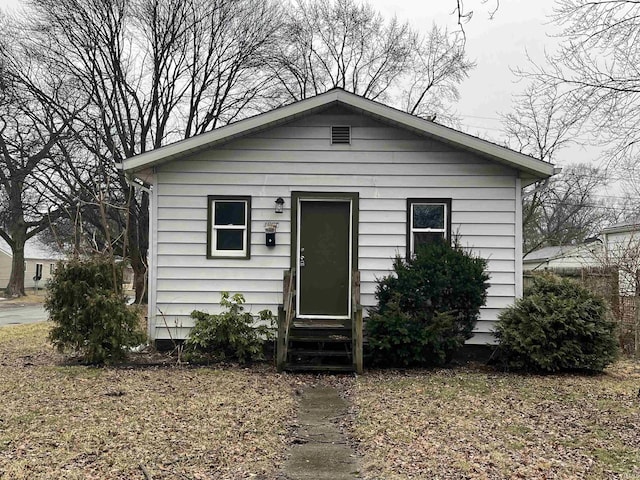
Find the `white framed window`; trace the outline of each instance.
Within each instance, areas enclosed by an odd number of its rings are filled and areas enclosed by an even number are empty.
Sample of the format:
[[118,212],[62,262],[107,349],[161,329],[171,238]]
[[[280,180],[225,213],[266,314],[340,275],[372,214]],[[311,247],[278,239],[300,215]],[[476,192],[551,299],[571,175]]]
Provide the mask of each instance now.
[[251,197],[243,196],[208,196],[208,225],[207,248],[207,258],[250,258],[250,227]]
[[418,246],[440,240],[444,240],[450,242],[451,218],[451,199],[407,199],[407,248],[408,254],[412,255],[415,253]]

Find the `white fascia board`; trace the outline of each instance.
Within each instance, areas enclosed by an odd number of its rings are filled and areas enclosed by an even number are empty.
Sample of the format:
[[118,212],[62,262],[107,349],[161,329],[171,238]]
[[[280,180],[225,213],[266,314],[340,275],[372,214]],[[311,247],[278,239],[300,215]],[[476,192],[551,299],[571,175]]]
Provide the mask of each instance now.
[[554,174],[554,165],[536,159],[509,149],[453,129],[431,122],[379,103],[339,89],[334,90],[261,114],[234,123],[200,135],[184,140],[126,159],[123,163],[124,170],[134,172],[157,165],[244,135],[290,121],[296,117],[308,114],[315,110],[337,102],[350,106],[387,123],[391,123],[415,132],[492,159],[523,172],[523,179],[531,179],[531,182],[523,181],[525,185],[539,179],[548,177]]
[[406,113],[376,102],[371,101],[355,95],[347,94],[349,96],[338,98],[346,103],[376,116],[383,120],[391,121],[399,125],[435,138],[458,147],[477,153],[531,174],[537,177],[541,176],[548,177],[554,174],[554,165],[473,136],[423,119]]
[[640,232],[640,223],[631,223],[633,224],[615,226],[604,228],[601,233],[604,234],[627,233],[635,233]]

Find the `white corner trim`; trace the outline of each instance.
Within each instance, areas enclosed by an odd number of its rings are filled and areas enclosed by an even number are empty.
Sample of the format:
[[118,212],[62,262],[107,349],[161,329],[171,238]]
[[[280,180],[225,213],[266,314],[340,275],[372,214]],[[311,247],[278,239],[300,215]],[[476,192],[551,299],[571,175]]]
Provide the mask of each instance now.
[[515,268],[515,299],[523,297],[523,231],[522,218],[523,214],[522,195],[522,187],[520,178],[515,178],[515,191],[516,195],[515,202]]
[[148,291],[148,310],[147,319],[148,335],[150,340],[155,340],[156,336],[156,320],[157,290],[156,286],[157,282],[157,237],[158,227],[157,223],[158,213],[158,188],[156,180],[156,172],[154,167],[152,176],[156,187],[151,189],[150,200],[151,204],[149,210],[150,214],[149,223],[149,240]]

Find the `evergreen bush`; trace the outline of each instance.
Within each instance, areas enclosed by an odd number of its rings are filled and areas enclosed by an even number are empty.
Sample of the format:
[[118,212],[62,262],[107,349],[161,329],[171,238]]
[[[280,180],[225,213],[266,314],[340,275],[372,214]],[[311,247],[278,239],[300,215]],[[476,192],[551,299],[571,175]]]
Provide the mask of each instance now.
[[507,368],[539,372],[553,372],[567,370],[583,370],[599,372],[616,359],[618,351],[615,333],[615,324],[605,300],[589,291],[578,283],[549,274],[534,276],[532,287],[525,292],[525,296],[500,314],[495,333],[499,342],[495,357]]
[[138,312],[136,308],[127,306],[125,297],[122,291],[122,268],[107,257],[97,257],[88,259],[77,259],[59,263],[47,285],[47,292],[44,305],[54,326],[49,335],[49,339],[60,352],[72,352],[81,356],[86,362],[94,364],[110,363],[121,360],[125,357],[127,348],[141,344],[146,339],[139,326]]
[[441,365],[449,361],[451,357],[471,336],[479,315],[480,307],[485,303],[489,276],[485,273],[486,261],[465,251],[458,245],[451,246],[443,241],[420,246],[415,255],[407,259],[396,257],[393,264],[394,273],[380,279],[376,290],[377,306],[371,310],[366,323],[366,327],[371,358],[374,364],[389,366],[408,366]]
[[[264,359],[264,343],[274,339],[273,327],[273,314],[268,310],[260,311],[257,319],[249,312],[244,311],[245,298],[242,294],[236,293],[230,298],[229,292],[223,292],[220,304],[225,310],[221,313],[213,315],[198,311],[194,311],[190,314],[196,321],[186,342],[186,351],[189,355],[197,357],[201,356],[215,361],[236,360],[242,363]],[[259,325],[255,325],[257,320],[261,321]]]

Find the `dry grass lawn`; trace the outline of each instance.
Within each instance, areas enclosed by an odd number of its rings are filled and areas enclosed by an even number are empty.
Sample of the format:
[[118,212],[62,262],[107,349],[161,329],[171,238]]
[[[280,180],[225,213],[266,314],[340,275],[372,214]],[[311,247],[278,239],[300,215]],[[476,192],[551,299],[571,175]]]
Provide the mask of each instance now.
[[180,368],[176,367],[96,368],[66,365],[45,341],[49,324],[0,327],[0,479],[276,479],[291,440],[290,432],[296,406],[295,391],[311,384],[334,384],[350,398],[353,413],[343,427],[360,454],[361,471],[365,479],[640,479],[640,363],[620,362],[601,376],[528,376],[498,373],[482,367],[427,371],[370,371],[361,376],[277,375],[271,367],[235,368]]
[[294,403],[289,380],[267,368],[239,369],[154,367],[138,368],[92,368],[80,366],[62,366],[61,360],[46,344],[47,324],[4,327],[0,331],[0,479],[174,479],[179,478],[198,479],[273,478],[282,461],[288,442],[287,427],[291,421]]
[[601,376],[572,376],[568,375],[530,376],[498,373],[484,369],[461,369],[420,372],[371,372],[359,378],[352,393],[357,414],[349,429],[362,457],[362,468],[366,479],[640,479],[640,363],[620,362]]

